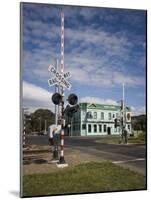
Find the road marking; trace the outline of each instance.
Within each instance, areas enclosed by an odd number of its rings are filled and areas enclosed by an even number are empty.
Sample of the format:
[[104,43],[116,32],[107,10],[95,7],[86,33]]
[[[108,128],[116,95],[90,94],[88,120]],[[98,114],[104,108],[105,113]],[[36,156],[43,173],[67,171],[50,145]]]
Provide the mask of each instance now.
[[147,159],[144,158],[139,158],[135,159],[128,160],[118,161],[113,161],[112,163],[116,164],[129,162],[142,161]]

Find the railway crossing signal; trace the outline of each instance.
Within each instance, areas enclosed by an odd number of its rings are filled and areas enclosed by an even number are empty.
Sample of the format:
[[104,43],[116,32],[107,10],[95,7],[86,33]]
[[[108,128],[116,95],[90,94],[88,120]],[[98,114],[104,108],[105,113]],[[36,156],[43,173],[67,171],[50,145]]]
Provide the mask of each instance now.
[[[78,103],[77,105],[78,99],[77,95],[72,93],[73,94],[70,94],[67,100],[70,105],[67,105],[67,106],[64,112],[69,116],[72,117],[74,113],[78,111],[79,107]],[[60,93],[54,93],[52,96],[52,102],[56,105],[60,105],[63,99]]]
[[[71,85],[67,79],[71,77],[71,76],[70,72],[64,73],[64,13],[61,13],[61,52],[60,69],[59,71],[52,65],[49,66],[48,70],[52,75],[53,77],[50,79],[48,81],[49,86],[57,85],[59,89],[59,93],[56,93],[52,95],[52,100],[55,105],[59,105],[60,107],[60,113],[61,123],[60,142],[60,157],[59,162],[57,166],[60,167],[67,166],[67,164],[65,164],[64,153],[64,116],[65,112],[64,105],[64,90],[66,89],[70,90],[71,89]],[[68,98],[68,103],[70,104],[68,107],[69,111],[70,109],[70,113],[73,113],[77,111],[78,107],[77,103],[78,101],[78,97],[74,94],[70,94]],[[71,104],[71,108],[70,106]]]
[[52,101],[55,105],[59,105],[62,101],[62,97],[60,93],[54,93],[52,96]]
[[80,108],[78,104],[74,106],[67,105],[67,106],[65,110],[65,114],[71,118],[72,118],[74,113],[76,113],[79,109]]
[[66,115],[70,117],[73,117],[73,114],[77,112],[79,108],[79,105],[77,104],[78,102],[78,98],[76,94],[73,93],[69,95],[67,100],[70,105],[67,105],[66,109],[65,110]]
[[73,105],[77,104],[78,100],[77,94],[76,96],[73,92],[72,94],[70,94],[67,100],[68,100],[69,104]]

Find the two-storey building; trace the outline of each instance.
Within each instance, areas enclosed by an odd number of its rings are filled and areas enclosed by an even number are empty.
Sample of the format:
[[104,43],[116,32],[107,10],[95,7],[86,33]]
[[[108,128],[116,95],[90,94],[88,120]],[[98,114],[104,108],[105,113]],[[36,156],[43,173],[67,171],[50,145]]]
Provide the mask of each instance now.
[[[80,136],[109,135],[117,135],[121,133],[120,127],[115,127],[115,118],[120,118],[121,116],[121,106],[115,105],[108,105],[89,103],[80,103],[80,109],[74,114],[72,118],[70,117],[66,117],[66,126],[65,133],[66,135],[75,136]],[[126,129],[127,129],[130,134],[131,132],[131,111],[129,107],[125,107]]]

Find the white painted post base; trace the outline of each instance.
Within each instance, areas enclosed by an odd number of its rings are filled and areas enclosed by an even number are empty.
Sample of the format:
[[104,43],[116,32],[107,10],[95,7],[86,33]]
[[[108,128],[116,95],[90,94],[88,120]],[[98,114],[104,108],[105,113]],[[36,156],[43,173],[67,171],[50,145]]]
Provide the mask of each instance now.
[[59,168],[69,167],[68,166],[68,164],[66,163],[62,164],[58,164],[57,162],[56,166]]

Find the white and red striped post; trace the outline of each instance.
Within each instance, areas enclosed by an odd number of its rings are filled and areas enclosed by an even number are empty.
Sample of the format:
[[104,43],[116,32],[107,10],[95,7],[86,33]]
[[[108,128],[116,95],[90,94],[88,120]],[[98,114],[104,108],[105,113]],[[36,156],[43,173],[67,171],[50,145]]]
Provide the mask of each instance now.
[[[60,155],[59,164],[63,164],[65,163],[64,154],[64,89],[61,85],[60,88],[61,86],[60,92],[62,96],[61,111],[61,132],[60,137],[61,141],[60,148]],[[60,69],[62,76],[64,73],[64,13],[61,13],[61,60]]]

